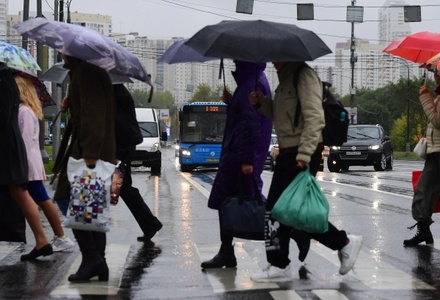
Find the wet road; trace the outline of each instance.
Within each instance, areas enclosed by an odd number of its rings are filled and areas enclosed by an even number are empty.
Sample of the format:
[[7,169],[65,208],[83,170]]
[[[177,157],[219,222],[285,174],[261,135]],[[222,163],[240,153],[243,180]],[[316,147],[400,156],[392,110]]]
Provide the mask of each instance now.
[[[141,231],[122,200],[111,211],[112,227],[108,235],[107,259],[110,269],[110,281],[105,283],[93,280],[89,283],[69,284],[66,277],[77,269],[80,261],[78,248],[71,252],[54,254],[34,262],[20,262],[20,255],[31,250],[34,244],[31,230],[27,231],[28,245],[0,242],[0,299],[243,299],[440,299],[440,239],[436,239],[434,247],[422,246],[407,249],[402,246],[403,239],[411,237],[415,232],[406,228],[415,223],[410,216],[412,188],[411,183],[411,170],[422,168],[422,162],[395,161],[394,171],[375,172],[372,167],[353,167],[346,173],[318,172],[318,179],[330,203],[330,219],[335,226],[348,232],[363,235],[364,243],[354,269],[345,276],[338,275],[339,264],[337,254],[316,242],[312,242],[311,251],[303,265],[296,258],[298,253],[295,244],[291,243],[291,267],[294,278],[292,282],[280,284],[258,284],[251,281],[248,276],[266,266],[263,242],[236,239],[235,250],[238,262],[238,269],[226,269],[201,271],[200,262],[216,254],[219,247],[218,213],[207,208],[206,203],[215,174],[215,170],[207,170],[190,173],[179,173],[173,149],[164,149],[162,176],[151,176],[148,169],[135,171],[134,185],[138,187],[152,210],[164,224],[163,229],[154,237],[155,247],[150,247],[136,241]],[[431,226],[434,236],[440,236],[440,218],[435,214],[435,223]],[[265,195],[268,189],[272,175],[271,171],[264,171]],[[49,237],[53,235],[48,224],[44,221],[45,229]],[[73,238],[71,231],[67,228],[66,233]]]

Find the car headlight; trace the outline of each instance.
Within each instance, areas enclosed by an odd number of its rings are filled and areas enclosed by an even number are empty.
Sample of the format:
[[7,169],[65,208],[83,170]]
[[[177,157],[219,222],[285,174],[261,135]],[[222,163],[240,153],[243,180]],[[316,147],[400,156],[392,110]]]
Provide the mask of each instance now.
[[159,150],[159,143],[154,143],[154,144],[151,149],[152,151],[150,152],[155,152]]
[[338,150],[340,150],[340,146],[333,146],[332,145],[331,150],[337,151]]
[[379,145],[372,145],[367,148],[371,150],[376,150],[380,149],[381,146]]
[[186,149],[182,149],[181,152],[182,156],[191,156],[191,151]]

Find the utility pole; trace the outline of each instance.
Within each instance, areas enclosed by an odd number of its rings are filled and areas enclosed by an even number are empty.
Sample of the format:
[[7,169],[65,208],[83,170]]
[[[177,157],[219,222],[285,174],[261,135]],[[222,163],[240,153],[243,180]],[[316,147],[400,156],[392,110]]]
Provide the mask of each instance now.
[[[355,44],[354,27],[354,23],[352,20],[351,25],[351,32],[350,53],[350,57],[351,73],[351,77],[350,98],[350,124],[354,124],[354,99],[355,95],[354,80],[354,75],[355,63],[357,59],[355,57]],[[354,0],[351,1],[351,6],[354,6],[357,2]]]
[[[56,121],[52,123],[52,129],[51,131],[53,135],[52,142],[52,159],[55,159],[59,149],[60,143],[61,129],[60,131],[61,125],[61,119],[59,116]],[[62,90],[60,86],[53,82],[51,83],[52,89],[52,96],[58,108],[60,104],[62,97]],[[63,6],[62,1],[54,0],[54,20],[57,21],[62,18]],[[53,49],[53,63],[56,64],[60,59],[57,54],[57,52]],[[59,8],[59,2],[61,5]]]
[[[21,21],[25,21],[29,19],[29,0],[23,0],[23,20]],[[22,48],[26,50],[27,50],[28,42],[27,38],[22,38]]]

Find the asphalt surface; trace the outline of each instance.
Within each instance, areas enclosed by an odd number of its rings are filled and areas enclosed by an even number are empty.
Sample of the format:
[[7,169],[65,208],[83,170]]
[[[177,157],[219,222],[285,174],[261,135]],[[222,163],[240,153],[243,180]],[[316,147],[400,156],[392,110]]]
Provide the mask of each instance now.
[[[317,178],[330,204],[330,220],[339,228],[351,233],[362,235],[364,240],[362,248],[353,270],[344,276],[338,275],[339,264],[337,253],[314,241],[304,265],[296,259],[298,253],[295,243],[291,243],[290,250],[291,268],[293,281],[285,283],[255,283],[250,280],[250,275],[260,271],[266,264],[264,242],[236,239],[234,247],[238,262],[237,268],[202,271],[199,263],[216,255],[220,245],[217,212],[207,208],[206,203],[216,170],[201,170],[191,173],[181,173],[172,149],[164,149],[162,175],[153,177],[148,169],[137,169],[134,173],[134,183],[155,215],[163,222],[164,226],[153,239],[154,244],[146,244],[135,241],[142,233],[123,201],[111,207],[111,229],[107,236],[108,243],[106,255],[110,270],[110,282],[98,282],[96,278],[87,283],[68,283],[67,276],[77,271],[81,258],[78,247],[69,252],[59,253],[39,259],[34,262],[20,262],[20,255],[31,250],[35,244],[31,232],[27,231],[28,244],[0,242],[0,299],[277,299],[352,299],[440,299],[440,263],[440,240],[436,239],[433,247],[423,245],[412,248],[403,248],[402,241],[416,233],[406,228],[415,223],[410,215],[412,189],[411,184],[411,170],[423,168],[422,162],[396,162],[393,171],[375,172],[372,167],[350,168],[350,171],[341,173],[319,172]],[[272,173],[267,170],[263,172],[264,192],[267,196]],[[435,238],[440,231],[440,217],[436,214],[431,228]],[[50,226],[42,215],[45,232],[49,237],[53,236]],[[66,234],[73,239],[72,231],[66,228]]]

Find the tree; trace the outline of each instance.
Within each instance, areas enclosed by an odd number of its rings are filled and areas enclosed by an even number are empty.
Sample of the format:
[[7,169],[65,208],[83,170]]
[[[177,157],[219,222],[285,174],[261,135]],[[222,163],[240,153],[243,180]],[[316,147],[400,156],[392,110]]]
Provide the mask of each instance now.
[[213,98],[213,93],[209,85],[205,84],[201,84],[199,85],[198,85],[195,92],[192,97],[188,102],[192,103],[193,102],[209,102],[214,101],[212,102],[218,101],[217,98],[219,97]]

